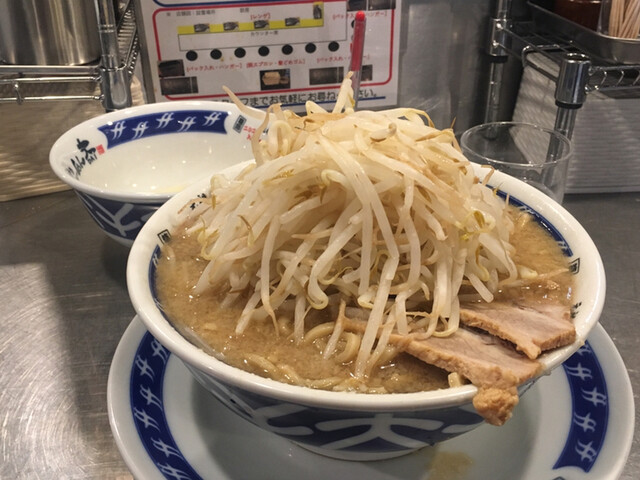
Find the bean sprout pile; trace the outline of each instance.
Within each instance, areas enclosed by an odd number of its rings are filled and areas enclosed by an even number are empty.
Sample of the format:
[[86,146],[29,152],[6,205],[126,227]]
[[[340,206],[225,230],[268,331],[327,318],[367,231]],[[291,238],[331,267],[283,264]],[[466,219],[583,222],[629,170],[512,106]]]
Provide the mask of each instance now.
[[425,337],[452,335],[458,327],[461,294],[490,302],[502,283],[516,280],[518,273],[509,239],[513,226],[504,201],[478,180],[469,161],[461,154],[452,129],[437,130],[425,112],[405,107],[378,111],[354,111],[349,77],[343,83],[333,111],[327,111],[313,102],[306,103],[306,115],[300,116],[276,105],[269,108],[262,126],[254,136],[255,161],[232,180],[220,175],[212,176],[210,201],[203,203],[190,233],[197,234],[202,257],[208,262],[196,286],[195,293],[210,291],[223,297],[222,306],[242,309],[235,332],[242,333],[255,321],[273,321],[276,333],[283,318],[293,323],[294,340],[301,342],[305,334],[305,318],[312,309],[334,311],[334,329],[323,356],[335,355],[345,311],[358,311],[366,323],[352,371],[356,377],[366,376],[384,352],[391,334]]

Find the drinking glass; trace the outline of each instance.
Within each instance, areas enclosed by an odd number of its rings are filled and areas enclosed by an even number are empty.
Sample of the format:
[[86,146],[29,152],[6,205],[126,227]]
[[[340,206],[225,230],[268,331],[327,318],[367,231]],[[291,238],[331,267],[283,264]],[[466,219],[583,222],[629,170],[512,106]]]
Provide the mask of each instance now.
[[463,133],[460,142],[463,153],[472,162],[489,165],[500,171],[517,178],[539,189],[558,202],[562,202],[565,191],[568,165],[572,152],[572,142],[561,133],[532,124],[515,122],[493,122],[472,127]]

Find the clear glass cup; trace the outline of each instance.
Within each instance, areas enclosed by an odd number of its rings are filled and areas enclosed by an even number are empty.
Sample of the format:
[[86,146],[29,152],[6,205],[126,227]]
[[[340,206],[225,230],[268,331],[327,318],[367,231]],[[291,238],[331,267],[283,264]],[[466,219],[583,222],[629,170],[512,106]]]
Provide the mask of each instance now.
[[559,203],[564,199],[568,166],[572,151],[571,141],[561,133],[532,124],[515,122],[493,122],[472,127],[462,134],[460,142],[462,151],[469,160],[476,163],[489,165],[500,171],[517,178],[539,189]]

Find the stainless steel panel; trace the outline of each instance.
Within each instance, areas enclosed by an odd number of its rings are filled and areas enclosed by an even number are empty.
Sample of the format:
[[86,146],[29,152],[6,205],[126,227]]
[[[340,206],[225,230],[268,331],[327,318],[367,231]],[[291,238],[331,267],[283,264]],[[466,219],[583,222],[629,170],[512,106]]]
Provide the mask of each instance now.
[[36,65],[74,65],[88,63],[98,59],[100,52],[96,11],[94,0],[0,0],[0,60],[13,64]]
[[483,80],[487,78],[489,66],[488,59],[484,52],[484,42],[486,38],[491,2],[475,0],[429,1],[410,0],[404,2],[401,30],[399,105],[413,107],[425,110],[439,128],[449,127],[455,119],[457,131],[461,132],[470,126],[481,123],[484,91]]

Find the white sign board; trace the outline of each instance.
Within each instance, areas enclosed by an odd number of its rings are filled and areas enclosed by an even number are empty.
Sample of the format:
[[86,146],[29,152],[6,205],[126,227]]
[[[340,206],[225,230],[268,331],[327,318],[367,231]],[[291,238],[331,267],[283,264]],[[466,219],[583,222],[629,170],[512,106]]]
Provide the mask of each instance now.
[[235,1],[141,0],[138,6],[138,21],[144,33],[145,54],[155,101],[191,99],[228,100],[221,86],[226,85],[247,105],[265,107],[275,102],[299,110],[307,100],[331,105],[335,100],[340,83],[348,71],[355,13],[360,9],[366,13],[366,29],[359,108],[397,105],[399,40],[401,0],[358,0],[292,1],[270,0],[239,2]]

